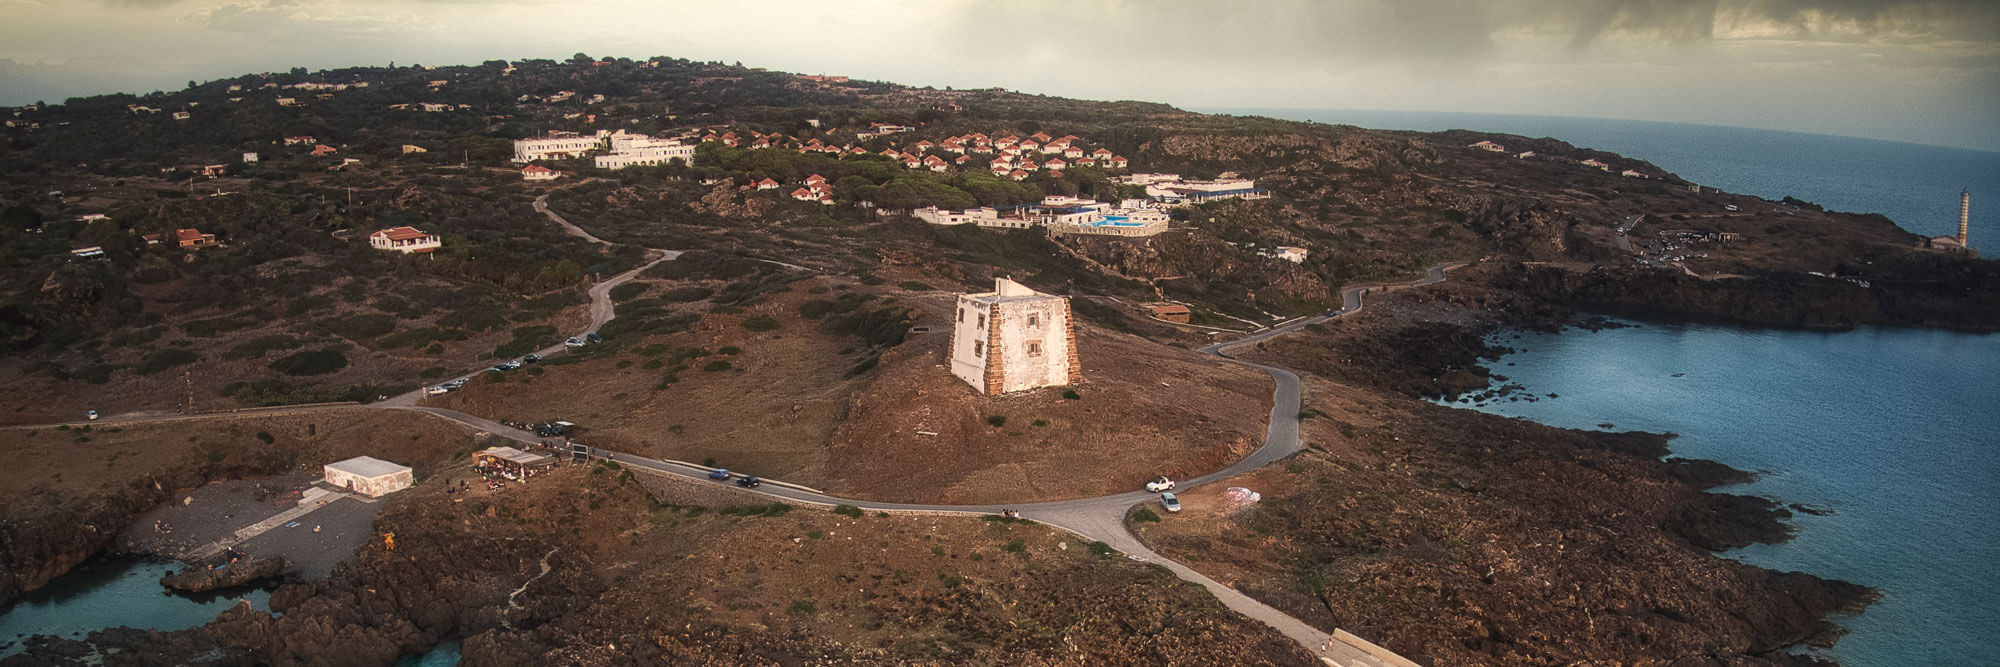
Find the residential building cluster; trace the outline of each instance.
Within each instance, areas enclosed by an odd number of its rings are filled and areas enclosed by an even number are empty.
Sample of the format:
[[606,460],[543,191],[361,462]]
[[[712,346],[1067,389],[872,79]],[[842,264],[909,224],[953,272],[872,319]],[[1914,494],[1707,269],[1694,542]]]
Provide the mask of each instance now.
[[1053,234],[1080,234],[1137,237],[1149,237],[1167,230],[1170,216],[1148,200],[1130,199],[1115,204],[1067,196],[1048,196],[1038,204],[1015,207],[1006,212],[990,207],[951,211],[928,207],[912,211],[913,216],[928,223],[940,225],[973,224],[982,227],[1004,229],[1022,229],[1043,227]]
[[[832,186],[824,177],[818,174],[813,174],[805,179],[803,187],[796,189],[791,193],[791,197],[800,201],[815,201],[823,205],[831,205],[835,203]],[[774,182],[767,178],[765,181]]]

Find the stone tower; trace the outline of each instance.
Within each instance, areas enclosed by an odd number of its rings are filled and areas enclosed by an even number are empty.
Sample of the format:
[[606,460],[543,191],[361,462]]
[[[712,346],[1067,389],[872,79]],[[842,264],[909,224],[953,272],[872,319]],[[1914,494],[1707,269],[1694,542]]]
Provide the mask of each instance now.
[[984,394],[994,395],[1075,383],[1081,379],[1069,298],[1038,293],[1009,279],[999,278],[993,292],[960,295],[957,299],[949,355],[950,371]]
[[1969,211],[1969,187],[1961,192],[1961,210],[1957,237],[1960,247],[1969,247],[1968,243]]

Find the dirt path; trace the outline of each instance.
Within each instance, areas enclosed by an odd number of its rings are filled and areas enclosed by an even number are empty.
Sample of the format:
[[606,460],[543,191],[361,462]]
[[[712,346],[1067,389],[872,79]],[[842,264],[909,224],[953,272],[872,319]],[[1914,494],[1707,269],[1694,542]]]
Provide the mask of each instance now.
[[[1227,607],[1272,626],[1316,653],[1329,665],[1364,667],[1410,667],[1416,664],[1346,632],[1326,633],[1148,549],[1124,526],[1124,517],[1132,506],[1155,499],[1155,494],[1141,491],[1092,498],[1014,505],[936,505],[875,502],[827,495],[796,485],[766,479],[767,484],[751,491],[779,499],[824,506],[853,505],[867,510],[940,514],[989,515],[1012,509],[1024,517],[1059,527],[1086,539],[1102,541],[1134,559],[1161,564],[1181,578],[1209,589]],[[1423,278],[1403,283],[1349,286],[1343,289],[1341,309],[1295,320],[1249,336],[1206,346],[1199,351],[1266,371],[1276,382],[1264,446],[1244,459],[1220,471],[1180,483],[1183,489],[1219,482],[1269,464],[1297,452],[1301,446],[1298,418],[1301,398],[1300,378],[1288,370],[1230,358],[1227,350],[1293,332],[1305,326],[1350,315],[1363,309],[1366,294],[1425,286],[1444,281],[1448,271],[1467,265],[1465,261],[1429,266]],[[457,411],[416,405],[424,393],[421,389],[364,407],[423,411],[523,443],[536,444],[541,440],[531,433]],[[680,257],[679,251],[648,249],[654,256],[645,264],[592,287],[592,323],[588,331],[595,331],[616,314],[608,292],[654,265]],[[703,481],[712,468],[592,448],[590,456],[615,456],[616,462],[647,472]],[[574,236],[610,246],[547,208],[545,194],[535,200],[533,207]],[[543,574],[547,574],[553,550],[543,558]],[[770,260],[757,260],[803,270],[812,269]],[[508,597],[511,609],[514,597],[527,588],[527,583]],[[554,345],[544,351],[552,355],[565,349]],[[134,423],[114,418],[101,423]],[[291,409],[295,413],[329,406]],[[239,411],[215,416],[241,416]],[[203,416],[186,416],[173,419],[195,419]]]

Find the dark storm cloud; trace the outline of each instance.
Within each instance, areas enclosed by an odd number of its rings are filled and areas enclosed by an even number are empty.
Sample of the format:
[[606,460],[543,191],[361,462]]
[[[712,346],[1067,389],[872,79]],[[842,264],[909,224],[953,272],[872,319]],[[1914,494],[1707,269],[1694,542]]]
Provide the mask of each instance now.
[[1574,22],[1572,46],[1583,47],[1612,30],[1669,41],[1695,41],[1710,38],[1718,19],[1748,19],[1788,29],[1796,37],[1806,39],[1842,39],[1887,37],[1955,39],[1986,42],[2000,41],[2000,3],[1993,0],[1597,0],[1583,3],[1549,2],[1526,2],[1523,10],[1548,9],[1552,18]]
[[1698,43],[1716,39],[1718,27],[1779,34],[1802,40],[1844,42],[1870,39],[2000,41],[2000,0],[1220,0],[1205,2],[1144,3],[1127,0],[1016,0],[1006,3],[964,3],[957,27],[992,35],[994,40],[961,41],[959,47],[985,50],[1060,44],[1080,31],[1107,37],[1110,48],[1080,50],[1091,58],[1202,57],[1237,60],[1285,56],[1440,61],[1462,60],[1490,53],[1498,40],[1525,33],[1563,37],[1573,48],[1584,49],[1606,37],[1665,43]]

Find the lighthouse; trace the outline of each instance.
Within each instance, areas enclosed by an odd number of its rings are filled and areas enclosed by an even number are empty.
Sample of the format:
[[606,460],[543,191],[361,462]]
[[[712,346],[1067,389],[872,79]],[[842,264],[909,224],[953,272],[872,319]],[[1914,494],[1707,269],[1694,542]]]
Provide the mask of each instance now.
[[1961,192],[1961,208],[1957,238],[1960,247],[1968,247],[1969,207],[1970,196],[1968,187]]

